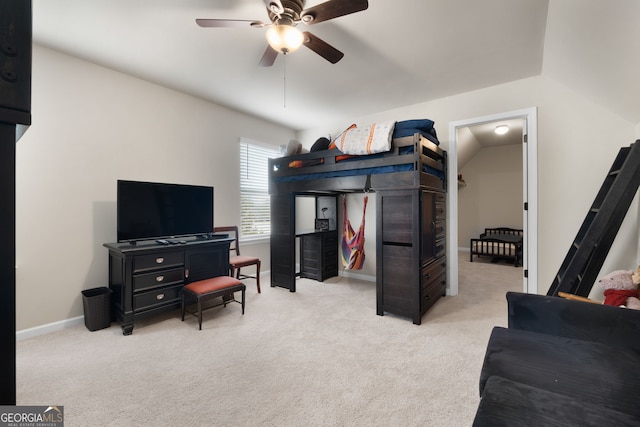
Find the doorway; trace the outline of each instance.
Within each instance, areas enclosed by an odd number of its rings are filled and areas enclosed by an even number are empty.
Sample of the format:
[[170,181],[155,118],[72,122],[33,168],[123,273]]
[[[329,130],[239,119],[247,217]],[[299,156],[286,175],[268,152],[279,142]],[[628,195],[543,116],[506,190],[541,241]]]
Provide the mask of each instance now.
[[449,124],[450,143],[448,153],[448,162],[449,168],[447,177],[449,184],[447,213],[448,233],[447,241],[449,264],[448,281],[449,285],[447,295],[458,295],[458,188],[456,184],[458,176],[458,158],[459,132],[464,128],[493,122],[519,119],[523,120],[523,147],[522,151],[523,171],[523,228],[524,232],[523,247],[523,292],[536,294],[538,290],[537,283],[537,109],[533,107],[528,109],[519,110],[453,122]]

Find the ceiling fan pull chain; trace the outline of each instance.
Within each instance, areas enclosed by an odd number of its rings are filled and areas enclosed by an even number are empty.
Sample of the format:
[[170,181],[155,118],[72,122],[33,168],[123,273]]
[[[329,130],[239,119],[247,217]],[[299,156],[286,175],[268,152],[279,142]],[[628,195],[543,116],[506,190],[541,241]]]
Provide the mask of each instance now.
[[283,108],[286,108],[286,73],[287,69],[286,67],[287,59],[287,55],[282,55],[284,56],[283,67]]

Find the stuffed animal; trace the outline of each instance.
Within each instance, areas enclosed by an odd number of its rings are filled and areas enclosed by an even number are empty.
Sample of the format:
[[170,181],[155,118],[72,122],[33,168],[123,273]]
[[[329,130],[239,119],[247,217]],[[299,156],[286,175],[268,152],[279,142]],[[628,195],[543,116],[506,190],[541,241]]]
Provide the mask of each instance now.
[[606,305],[625,307],[640,310],[640,295],[638,290],[638,286],[634,281],[633,276],[634,272],[623,270],[616,270],[604,276],[598,280],[598,284],[604,289],[604,294],[605,298],[604,303]]
[[632,279],[633,283],[637,286],[640,285],[640,265],[637,270],[637,271],[632,273]]

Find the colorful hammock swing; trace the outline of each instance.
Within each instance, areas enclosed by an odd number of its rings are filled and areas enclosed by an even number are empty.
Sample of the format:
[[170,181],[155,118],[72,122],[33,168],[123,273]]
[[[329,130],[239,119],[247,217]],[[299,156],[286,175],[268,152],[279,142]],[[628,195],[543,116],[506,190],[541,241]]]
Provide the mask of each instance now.
[[364,200],[364,204],[362,218],[360,226],[357,232],[354,232],[347,215],[346,198],[343,196],[343,229],[341,246],[342,250],[342,263],[344,268],[348,270],[359,270],[363,268],[365,257],[364,249],[365,237],[365,218],[366,208],[369,197],[365,195]]

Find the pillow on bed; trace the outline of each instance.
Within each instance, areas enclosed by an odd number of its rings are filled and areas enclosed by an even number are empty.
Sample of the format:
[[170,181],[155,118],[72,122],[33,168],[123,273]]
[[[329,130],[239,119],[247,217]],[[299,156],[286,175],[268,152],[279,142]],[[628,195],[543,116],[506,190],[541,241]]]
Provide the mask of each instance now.
[[329,139],[328,139],[324,137],[320,137],[322,138],[317,139],[315,143],[312,146],[310,150],[312,152],[327,150],[329,149],[330,142]]
[[[398,138],[412,135],[416,133],[419,133],[438,145],[439,143],[433,121],[428,119],[421,119],[419,120],[408,120],[397,122],[393,134],[393,138]],[[434,138],[429,138],[428,135],[430,135]]]
[[434,121],[427,119],[419,119],[417,120],[410,120],[400,121],[396,122],[395,127],[396,130],[407,129],[418,129],[426,131],[430,131],[434,125]]

